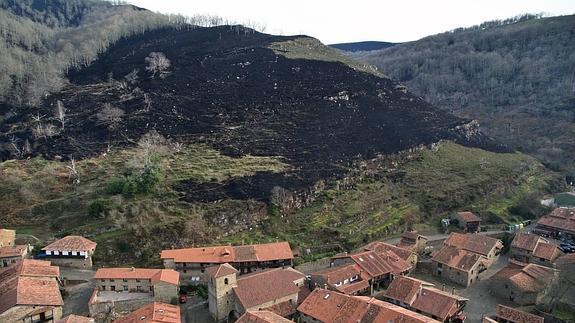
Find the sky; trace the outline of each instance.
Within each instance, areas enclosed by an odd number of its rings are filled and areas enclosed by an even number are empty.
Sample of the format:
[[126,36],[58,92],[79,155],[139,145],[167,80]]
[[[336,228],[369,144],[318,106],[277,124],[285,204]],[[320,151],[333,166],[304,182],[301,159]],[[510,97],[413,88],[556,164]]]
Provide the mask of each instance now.
[[177,13],[185,15],[205,14],[216,15],[238,22],[254,22],[266,26],[265,33],[284,35],[304,34],[317,38],[326,44],[372,40],[395,42],[402,42],[416,40],[426,36],[462,27],[476,25],[485,21],[508,18],[525,13],[545,13],[552,16],[571,14],[575,13],[575,0],[392,0],[245,0],[128,0],[134,5],[162,13]]

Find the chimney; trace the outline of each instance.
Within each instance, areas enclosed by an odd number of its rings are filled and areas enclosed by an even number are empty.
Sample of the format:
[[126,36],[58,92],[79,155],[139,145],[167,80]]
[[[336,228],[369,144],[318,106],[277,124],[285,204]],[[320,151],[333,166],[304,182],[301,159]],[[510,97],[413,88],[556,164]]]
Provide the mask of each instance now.
[[455,288],[452,288],[452,295],[455,295]]
[[324,283],[324,289],[328,290],[327,289],[327,285],[328,284]]
[[131,271],[135,271],[135,267],[131,267],[130,270]]

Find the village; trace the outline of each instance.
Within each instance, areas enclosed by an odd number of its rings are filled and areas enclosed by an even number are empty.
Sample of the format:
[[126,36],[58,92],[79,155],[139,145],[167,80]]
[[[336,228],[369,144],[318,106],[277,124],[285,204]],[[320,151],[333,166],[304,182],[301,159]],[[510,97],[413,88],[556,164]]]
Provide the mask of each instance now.
[[482,231],[482,219],[471,212],[458,212],[446,221],[458,224],[445,234],[426,236],[415,231],[407,231],[387,241],[373,241],[356,250],[340,253],[313,263],[293,266],[297,252],[285,241],[248,245],[225,245],[163,250],[160,255],[164,268],[97,268],[91,259],[98,244],[86,238],[70,235],[47,243],[40,251],[33,252],[31,245],[18,243],[17,232],[6,228],[0,229],[0,322],[266,322],[516,322],[551,322],[541,307],[575,308],[575,244],[575,207],[557,207],[534,223],[525,222],[507,230]]

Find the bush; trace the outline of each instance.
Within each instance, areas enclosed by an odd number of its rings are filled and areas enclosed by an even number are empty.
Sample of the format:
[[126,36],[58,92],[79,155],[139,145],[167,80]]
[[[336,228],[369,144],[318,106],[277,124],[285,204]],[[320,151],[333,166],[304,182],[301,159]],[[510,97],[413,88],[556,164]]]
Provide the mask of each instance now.
[[138,192],[138,183],[131,176],[126,178],[125,177],[124,183],[121,194],[125,197],[131,197],[135,196]]
[[126,179],[124,178],[126,177],[115,177],[110,180],[106,187],[106,192],[111,195],[113,195],[122,194]]
[[107,199],[102,198],[98,198],[90,203],[88,206],[88,214],[92,217],[96,218],[100,218],[104,217],[106,212],[110,209],[111,203],[111,201]]
[[151,166],[145,168],[143,172],[139,174],[127,174],[122,177],[115,177],[106,185],[106,191],[108,194],[115,195],[121,194],[125,197],[132,197],[138,194],[143,194],[150,193],[161,180],[161,170],[157,167]]

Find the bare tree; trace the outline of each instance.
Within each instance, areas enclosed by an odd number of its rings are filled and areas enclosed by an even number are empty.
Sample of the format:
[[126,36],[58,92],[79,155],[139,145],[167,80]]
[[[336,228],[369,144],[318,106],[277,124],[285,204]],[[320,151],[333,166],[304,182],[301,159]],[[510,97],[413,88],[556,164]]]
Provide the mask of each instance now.
[[125,114],[125,112],[119,108],[115,107],[108,103],[105,103],[103,108],[96,115],[96,117],[101,124],[107,124],[108,128],[112,130],[118,127],[118,126],[122,120],[122,118]]
[[151,107],[152,101],[148,93],[144,93],[144,110],[147,112],[149,112]]
[[65,167],[69,169],[69,177],[72,179],[74,184],[79,184],[80,182],[80,178],[79,173],[76,167],[75,161],[76,160],[72,157],[70,161],[70,165]]
[[138,80],[139,77],[138,76],[139,70],[137,69],[133,69],[131,72],[124,76],[124,77],[127,82],[131,84],[135,84]]
[[146,64],[147,62],[146,70],[152,73],[153,77],[160,76],[158,77],[163,78],[169,73],[168,69],[170,68],[171,64],[170,60],[163,53],[159,52],[151,52],[148,57],[145,58]]
[[152,165],[152,158],[157,155],[166,152],[167,148],[167,143],[165,138],[155,130],[152,130],[141,137],[138,143],[138,147],[140,148],[141,156],[140,156],[143,160],[143,164],[144,168]]
[[55,112],[55,114],[56,118],[60,121],[62,129],[63,131],[65,127],[65,124],[66,110],[62,101],[58,100],[57,101]]
[[279,207],[283,209],[287,207],[292,201],[293,200],[293,196],[291,192],[290,191],[278,186],[276,186],[272,188],[271,193],[271,202]]

